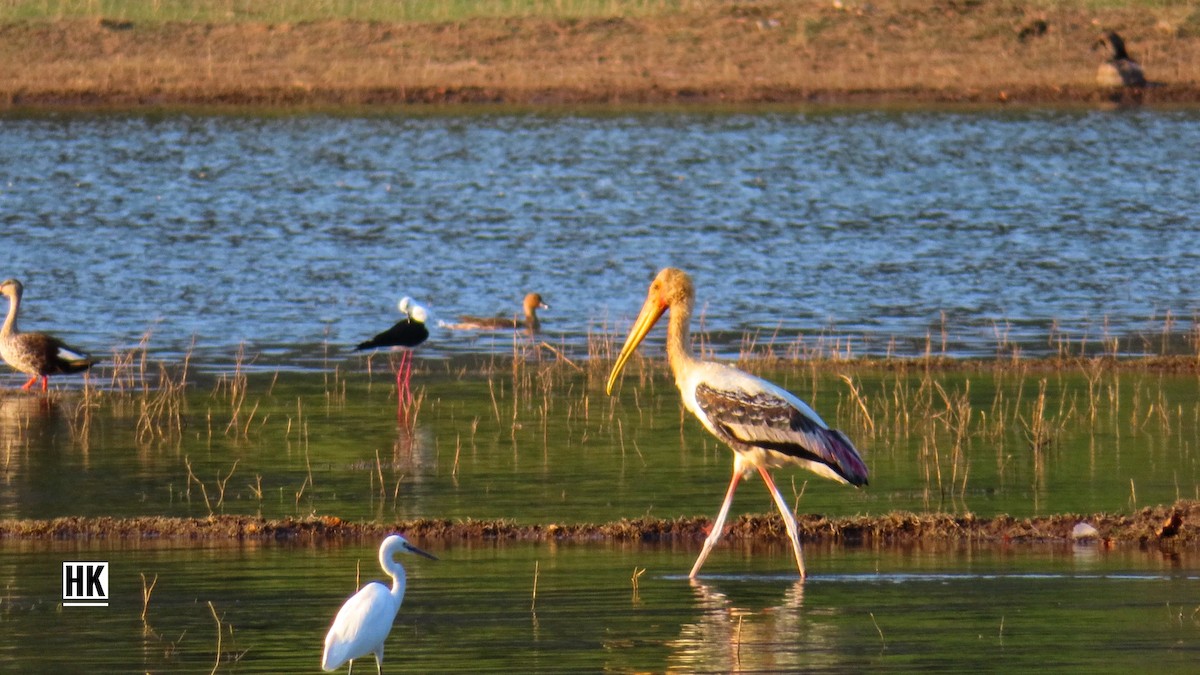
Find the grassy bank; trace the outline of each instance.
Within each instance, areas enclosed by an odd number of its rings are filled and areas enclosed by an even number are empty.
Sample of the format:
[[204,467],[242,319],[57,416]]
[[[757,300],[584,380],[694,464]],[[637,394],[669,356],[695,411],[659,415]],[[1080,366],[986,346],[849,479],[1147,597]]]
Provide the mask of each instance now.
[[1200,102],[1200,7],[1190,2],[1133,3],[1121,6],[1092,1],[885,0],[867,3],[856,0],[713,2],[642,0],[482,1],[399,3],[384,0],[262,3],[223,1],[171,3],[44,1],[0,5],[0,58],[13,66],[0,73],[0,101],[12,106],[245,104],[260,105],[455,103],[567,104],[952,101],[1064,102],[1108,100],[1112,93],[1095,86],[1095,69],[1107,54],[1092,47],[1102,30],[1119,30],[1151,80],[1164,84],[1146,91],[1147,102]]

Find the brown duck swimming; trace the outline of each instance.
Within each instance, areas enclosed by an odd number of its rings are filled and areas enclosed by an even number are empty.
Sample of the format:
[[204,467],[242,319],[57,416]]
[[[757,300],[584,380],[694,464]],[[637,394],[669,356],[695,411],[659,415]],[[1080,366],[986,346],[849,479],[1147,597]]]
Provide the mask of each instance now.
[[513,317],[476,317],[466,316],[460,317],[457,323],[447,324],[441,324],[445,328],[459,330],[525,329],[531,332],[537,332],[541,327],[536,313],[536,309],[549,309],[548,305],[544,303],[539,293],[528,293],[523,300],[524,320]]
[[0,331],[0,356],[10,366],[31,376],[21,389],[27,390],[41,377],[43,392],[48,390],[48,376],[81,372],[91,367],[94,363],[86,354],[68,346],[57,338],[41,332],[23,333],[17,329],[17,319],[23,291],[23,285],[13,278],[0,283],[0,293],[10,300],[9,312]]

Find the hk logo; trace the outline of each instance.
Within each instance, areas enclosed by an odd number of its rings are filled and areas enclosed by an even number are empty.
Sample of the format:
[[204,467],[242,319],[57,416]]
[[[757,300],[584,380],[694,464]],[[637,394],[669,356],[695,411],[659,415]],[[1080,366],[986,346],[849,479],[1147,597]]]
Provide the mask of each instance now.
[[62,597],[64,606],[108,606],[109,594],[108,586],[109,580],[109,562],[63,562]]

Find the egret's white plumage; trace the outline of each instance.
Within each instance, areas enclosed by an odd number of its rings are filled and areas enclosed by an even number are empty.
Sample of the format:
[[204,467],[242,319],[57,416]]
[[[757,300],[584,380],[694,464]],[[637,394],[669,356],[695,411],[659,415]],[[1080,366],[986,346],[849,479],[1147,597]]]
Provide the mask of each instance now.
[[830,428],[808,404],[773,383],[720,363],[699,361],[690,352],[690,318],[694,303],[694,289],[690,276],[678,269],[666,268],[657,275],[606,384],[609,394],[628,359],[664,312],[670,311],[667,345],[668,359],[686,409],[693,413],[708,431],[735,450],[733,476],[714,526],[689,576],[695,577],[719,538],[739,480],[756,469],[765,482],[786,524],[801,577],[806,575],[795,519],[767,470],[793,463],[835,481],[858,486],[867,484],[868,469],[849,439],[840,431]]
[[374,653],[378,672],[382,672],[384,644],[402,602],[406,585],[406,573],[404,567],[393,559],[398,553],[411,553],[434,559],[435,557],[413,546],[402,535],[390,535],[382,543],[379,552],[379,561],[382,569],[394,579],[391,588],[379,582],[370,582],[342,605],[327,635],[321,666],[324,671],[333,671],[349,660],[352,673],[353,659]]

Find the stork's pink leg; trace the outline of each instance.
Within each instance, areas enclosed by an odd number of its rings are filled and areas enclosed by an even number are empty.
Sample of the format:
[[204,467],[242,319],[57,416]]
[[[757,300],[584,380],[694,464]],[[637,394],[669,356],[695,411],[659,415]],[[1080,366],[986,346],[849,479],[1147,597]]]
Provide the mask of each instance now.
[[34,375],[20,388],[23,390],[29,390],[38,379],[39,377],[38,375]]
[[42,376],[42,391],[47,393],[48,389],[48,376]]
[[735,455],[734,470],[724,501],[710,532],[705,541],[701,552],[689,574],[689,578],[695,578],[710,552],[722,535],[724,524],[728,514],[736,488],[741,478],[745,468],[742,463],[740,455]]
[[772,495],[784,521],[788,534],[790,538],[801,578],[802,580],[806,577],[806,573],[801,546],[798,535],[798,528],[793,515],[766,468],[759,466],[758,470]]

